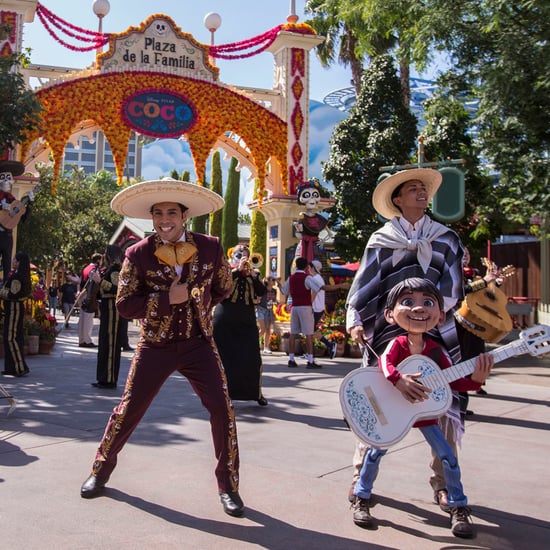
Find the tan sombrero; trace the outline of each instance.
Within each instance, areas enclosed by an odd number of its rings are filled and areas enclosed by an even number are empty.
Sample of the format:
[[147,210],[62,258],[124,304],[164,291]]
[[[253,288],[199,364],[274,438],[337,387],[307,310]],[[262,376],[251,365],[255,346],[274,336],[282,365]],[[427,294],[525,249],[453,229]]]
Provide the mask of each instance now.
[[207,214],[223,208],[224,200],[220,195],[202,186],[169,178],[149,181],[134,184],[120,191],[111,201],[111,208],[119,214],[132,218],[151,219],[151,207],[155,204],[163,202],[173,202],[182,204],[188,208],[187,214],[189,218],[195,217]]
[[393,193],[398,186],[408,181],[417,180],[422,182],[426,185],[428,193],[428,203],[432,199],[441,184],[442,176],[437,170],[425,168],[417,168],[415,169],[403,170],[385,178],[378,184],[373,193],[372,202],[375,209],[382,217],[389,220],[396,216],[400,216],[401,212],[393,203],[391,199]]

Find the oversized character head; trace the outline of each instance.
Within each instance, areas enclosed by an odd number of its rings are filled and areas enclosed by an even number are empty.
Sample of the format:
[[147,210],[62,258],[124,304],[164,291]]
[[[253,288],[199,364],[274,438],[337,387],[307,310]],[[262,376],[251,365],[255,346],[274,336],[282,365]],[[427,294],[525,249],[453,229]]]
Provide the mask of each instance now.
[[321,197],[320,191],[321,187],[319,181],[315,178],[313,178],[308,181],[301,184],[297,187],[297,199],[298,203],[304,206],[307,211],[311,211],[316,209],[320,201]]

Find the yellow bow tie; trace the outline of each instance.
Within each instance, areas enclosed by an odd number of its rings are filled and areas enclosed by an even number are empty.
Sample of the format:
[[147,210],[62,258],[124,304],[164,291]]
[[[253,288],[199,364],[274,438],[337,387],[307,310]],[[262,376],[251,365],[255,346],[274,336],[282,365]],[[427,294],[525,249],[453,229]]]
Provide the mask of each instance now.
[[192,256],[197,252],[196,246],[188,242],[179,242],[177,243],[165,243],[155,250],[155,255],[159,260],[160,262],[173,267],[176,265],[182,265],[187,262],[191,261]]

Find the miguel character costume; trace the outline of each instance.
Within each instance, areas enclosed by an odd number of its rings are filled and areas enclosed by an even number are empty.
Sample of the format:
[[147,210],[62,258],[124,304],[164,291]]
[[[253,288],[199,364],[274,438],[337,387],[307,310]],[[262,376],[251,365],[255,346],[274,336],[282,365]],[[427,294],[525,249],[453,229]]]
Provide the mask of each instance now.
[[[380,355],[392,339],[405,332],[397,325],[388,324],[383,316],[388,293],[399,282],[407,278],[418,277],[430,280],[444,295],[446,316],[444,323],[429,332],[429,336],[444,346],[455,364],[461,360],[461,352],[454,315],[454,307],[464,298],[463,285],[462,260],[464,251],[460,238],[456,232],[425,215],[412,226],[392,201],[393,193],[400,185],[410,180],[419,180],[427,186],[429,201],[441,184],[441,174],[431,169],[414,169],[398,172],[382,180],[373,193],[373,205],[378,214],[388,221],[369,238],[360,265],[348,294],[346,323],[348,332],[355,326],[360,325],[364,328],[364,337],[372,351],[368,358],[370,364],[376,364],[376,355]],[[435,471],[429,483],[436,492],[445,488],[443,469],[437,457],[433,456],[431,467]],[[456,431],[457,423],[447,422],[446,417],[442,421],[442,427],[455,453],[457,452],[456,442],[460,434]],[[354,481],[357,477],[366,446],[358,442],[354,462],[355,467]],[[459,417],[458,394],[453,407]]]

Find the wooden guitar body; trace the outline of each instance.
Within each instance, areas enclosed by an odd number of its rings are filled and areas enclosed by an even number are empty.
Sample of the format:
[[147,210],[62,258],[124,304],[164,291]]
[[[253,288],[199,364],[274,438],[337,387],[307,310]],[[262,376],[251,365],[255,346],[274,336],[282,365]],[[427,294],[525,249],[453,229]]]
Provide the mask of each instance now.
[[26,209],[25,203],[16,200],[10,203],[10,210],[0,210],[0,225],[6,229],[13,229],[19,222],[21,218],[24,214]]
[[487,288],[479,291],[467,294],[460,307],[455,314],[456,318],[461,325],[469,331],[481,338],[487,342],[495,343],[499,341],[511,331],[513,327],[513,322],[506,308],[508,300],[506,295],[498,288],[494,284],[489,284]]
[[[9,210],[0,210],[0,225],[5,229],[10,230],[16,227],[22,217],[25,213],[27,204],[29,202],[29,198],[27,194],[21,201],[17,200],[12,201],[9,205]],[[37,184],[33,189],[33,193],[37,192],[40,188],[41,184]]]

